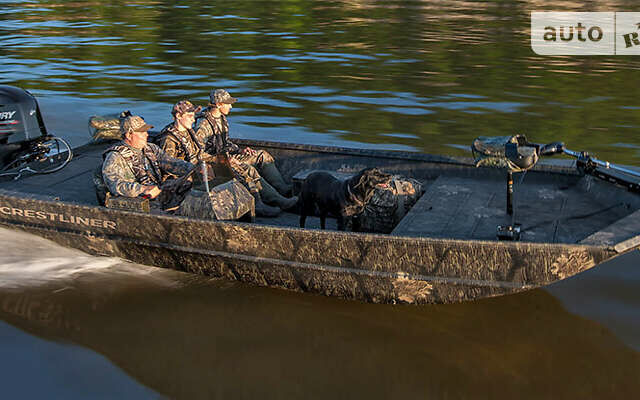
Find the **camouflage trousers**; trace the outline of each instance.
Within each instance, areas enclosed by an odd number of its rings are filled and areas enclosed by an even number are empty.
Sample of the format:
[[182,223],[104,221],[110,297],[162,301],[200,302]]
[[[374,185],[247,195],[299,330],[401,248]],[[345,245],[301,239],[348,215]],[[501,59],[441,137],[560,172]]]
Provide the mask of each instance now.
[[258,150],[255,154],[247,154],[243,153],[235,154],[231,156],[234,160],[244,164],[247,164],[256,168],[261,169],[263,164],[272,163],[274,162],[274,158],[266,151],[262,150]]
[[235,177],[252,193],[260,192],[262,190],[262,186],[260,182],[261,177],[256,168],[249,164],[244,163],[236,161],[231,164]]
[[[236,179],[241,183],[251,192],[258,192],[262,190],[260,182],[261,177],[257,170],[253,166],[237,161],[232,157],[230,165],[233,176]],[[202,184],[202,178],[201,167],[198,166],[199,177],[194,184],[198,187]],[[207,160],[207,164],[211,167],[216,163],[215,159]],[[210,168],[209,173],[209,179],[213,178],[216,174]]]
[[238,178],[251,192],[259,192],[262,190],[262,186],[260,182],[261,176],[258,170],[265,164],[274,162],[274,158],[267,151],[259,150],[254,154],[239,153],[231,155],[231,158],[236,162],[232,164],[234,171],[239,175]]

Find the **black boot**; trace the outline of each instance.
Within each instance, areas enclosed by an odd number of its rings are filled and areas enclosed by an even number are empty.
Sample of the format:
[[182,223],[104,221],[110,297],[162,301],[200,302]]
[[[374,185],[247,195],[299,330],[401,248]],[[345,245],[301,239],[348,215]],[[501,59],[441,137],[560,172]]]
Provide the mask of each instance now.
[[268,181],[281,195],[287,196],[292,194],[292,185],[285,182],[281,174],[273,162],[269,162],[267,163],[263,163],[260,169],[260,173],[262,177]]
[[255,208],[256,216],[263,217],[275,217],[279,215],[281,210],[277,207],[272,207],[267,205],[262,201],[260,193],[256,192],[251,192],[255,200]]
[[292,208],[297,204],[298,198],[297,196],[287,198],[283,196],[272,186],[263,178],[261,178],[260,181],[262,188],[260,194],[266,203],[278,206],[281,210],[286,210]]

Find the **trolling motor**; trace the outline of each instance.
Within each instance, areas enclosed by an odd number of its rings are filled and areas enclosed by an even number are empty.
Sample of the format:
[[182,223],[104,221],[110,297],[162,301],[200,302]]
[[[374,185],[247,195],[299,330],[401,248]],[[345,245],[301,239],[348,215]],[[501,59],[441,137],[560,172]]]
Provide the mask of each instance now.
[[540,157],[564,153],[577,159],[576,166],[581,173],[591,175],[603,180],[626,187],[629,191],[640,193],[640,172],[612,164],[606,161],[602,161],[590,155],[586,152],[578,152],[566,149],[563,142],[555,142],[543,145],[528,142],[524,135],[501,137],[480,137],[474,140],[471,148],[476,161],[476,166],[486,166],[507,169],[506,202],[506,213],[512,217],[510,225],[498,225],[497,230],[497,239],[502,240],[508,240],[515,241],[520,239],[521,229],[520,225],[515,223],[513,172],[525,172],[534,167]]
[[524,135],[501,137],[480,137],[474,140],[471,148],[476,161],[476,166],[488,166],[507,170],[506,189],[506,213],[511,216],[511,224],[497,226],[497,239],[515,241],[520,240],[521,226],[515,223],[514,198],[514,187],[513,172],[525,172],[534,167],[541,156],[548,156],[561,153],[564,147],[564,143],[556,142],[544,145],[528,142]]

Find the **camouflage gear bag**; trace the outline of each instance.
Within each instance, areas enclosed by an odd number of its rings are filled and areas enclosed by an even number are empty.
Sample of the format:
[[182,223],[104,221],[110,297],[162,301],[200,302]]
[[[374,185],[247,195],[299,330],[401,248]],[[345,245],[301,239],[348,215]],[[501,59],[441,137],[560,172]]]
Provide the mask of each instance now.
[[[90,135],[94,141],[109,140],[122,140],[124,137],[124,132],[131,130],[136,131],[152,129],[154,127],[146,123],[142,117],[129,115],[127,117],[111,116],[91,116],[88,123]],[[122,112],[121,116],[126,114]]]
[[208,197],[206,191],[195,190],[191,190],[181,204],[177,212],[178,215],[202,219],[217,220],[236,220],[248,213],[255,216],[255,207],[254,198],[244,186],[234,179],[226,183],[217,186],[211,190]]
[[370,200],[366,204],[363,212],[355,218],[361,232],[383,233],[387,234],[391,232],[423,193],[422,184],[417,180],[398,176],[394,176],[387,187],[377,187],[374,192]]
[[89,133],[94,141],[107,140],[122,140],[123,138],[122,134],[120,131],[120,121],[117,117],[99,116],[92,116],[89,120]]

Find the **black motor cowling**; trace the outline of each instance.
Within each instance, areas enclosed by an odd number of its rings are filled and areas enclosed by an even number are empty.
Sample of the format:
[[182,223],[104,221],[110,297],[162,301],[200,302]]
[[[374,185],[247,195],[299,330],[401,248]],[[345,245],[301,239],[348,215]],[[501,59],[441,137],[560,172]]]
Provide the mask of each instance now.
[[15,144],[27,142],[47,134],[46,130],[36,98],[32,94],[25,90],[12,86],[0,85],[0,145]]

